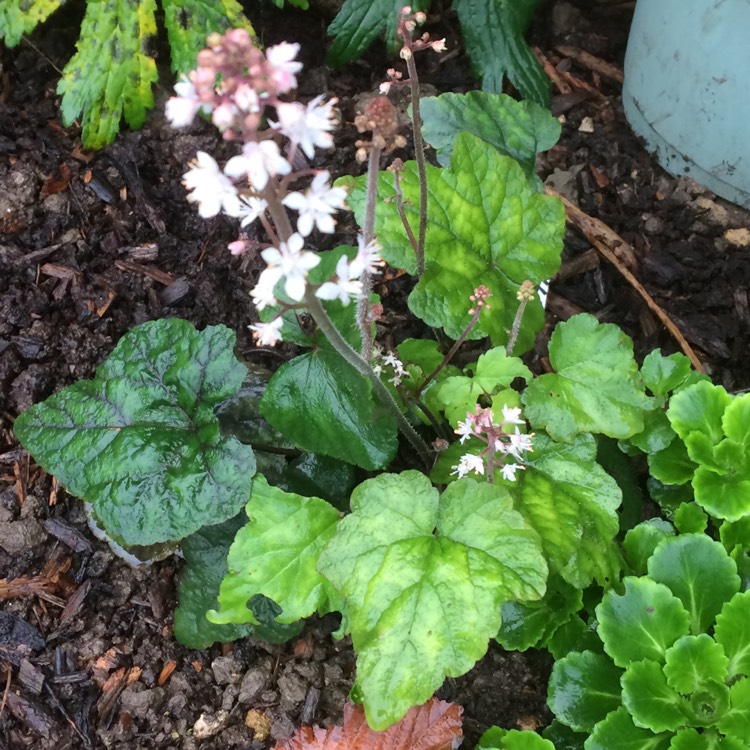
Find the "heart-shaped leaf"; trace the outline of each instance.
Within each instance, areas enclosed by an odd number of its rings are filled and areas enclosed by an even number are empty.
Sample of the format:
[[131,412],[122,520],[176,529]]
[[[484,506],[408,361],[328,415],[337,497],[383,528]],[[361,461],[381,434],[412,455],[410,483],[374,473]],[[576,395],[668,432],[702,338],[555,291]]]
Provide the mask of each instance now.
[[17,437],[44,469],[55,475],[70,492],[90,502],[109,533],[126,545],[146,545],[185,537],[205,525],[219,523],[237,514],[249,497],[255,466],[252,448],[221,435],[214,407],[240,390],[246,370],[233,354],[235,334],[224,326],[210,327],[199,333],[187,322],[173,318],[144,323],[127,334],[97,371],[95,379],[78,382],[28,410],[17,419],[14,427]]
[[351,497],[352,514],[343,519],[321,556],[319,569],[343,595],[351,622],[352,639],[358,656],[357,682],[371,728],[381,730],[403,717],[410,706],[424,702],[442,683],[446,676],[463,675],[486,651],[489,639],[498,632],[501,601],[537,599],[543,595],[547,571],[538,538],[513,508],[511,498],[502,487],[465,479],[452,483],[441,497],[425,476],[412,470],[399,474],[383,474],[360,485]]

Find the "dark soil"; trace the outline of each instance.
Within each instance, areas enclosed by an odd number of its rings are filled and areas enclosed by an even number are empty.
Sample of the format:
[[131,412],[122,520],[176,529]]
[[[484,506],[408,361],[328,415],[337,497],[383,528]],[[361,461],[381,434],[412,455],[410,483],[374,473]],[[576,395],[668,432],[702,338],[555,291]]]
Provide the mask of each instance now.
[[[335,620],[312,621],[299,639],[279,648],[251,640],[194,652],[175,643],[171,630],[177,558],[134,571],[90,535],[81,502],[69,496],[32,463],[13,438],[12,425],[17,414],[58,389],[92,373],[124,333],[145,320],[178,315],[200,326],[222,323],[237,331],[239,354],[256,357],[245,326],[255,318],[248,293],[260,268],[230,257],[225,245],[236,237],[236,228],[226,219],[203,221],[186,202],[180,178],[197,149],[218,152],[217,137],[206,124],[176,135],[161,114],[168,92],[162,85],[147,125],[93,156],[81,154],[77,130],[61,128],[55,93],[57,74],[72,52],[82,8],[74,4],[15,50],[2,52],[0,107],[0,578],[30,577],[27,596],[5,600],[0,607],[0,748],[264,748],[244,722],[250,708],[263,712],[271,722],[270,739],[287,736],[302,722],[337,722],[355,670],[350,644],[331,639]],[[617,86],[555,53],[555,44],[572,44],[621,66],[630,16],[628,6],[580,2],[580,10],[561,1],[541,12],[531,35],[552,62],[593,85],[593,94],[555,97],[555,112],[565,116],[562,142],[540,160],[541,174],[586,211],[604,221],[635,247],[635,275],[678,325],[716,381],[734,390],[750,387],[748,292],[750,261],[747,233],[726,231],[750,226],[750,216],[686,179],[665,175],[632,134],[622,115]],[[299,96],[305,100],[322,91],[340,97],[344,123],[334,155],[318,157],[336,175],[361,169],[354,161],[354,99],[375,88],[393,62],[380,47],[344,71],[331,72],[323,65],[326,19],[314,12],[278,11],[254,1],[249,12],[265,42],[301,41],[305,72]],[[543,653],[516,654],[495,647],[465,678],[447,681],[440,694],[465,706],[466,731],[474,740],[487,725],[534,728],[550,720],[544,703],[550,661]],[[551,287],[551,322],[583,309],[622,326],[634,338],[638,357],[658,346],[672,352],[678,348],[637,294],[578,234],[569,232],[564,271]],[[464,52],[424,63],[423,80],[440,91],[462,91],[473,86]],[[447,35],[450,50],[461,46],[448,12],[438,19],[440,36]],[[400,336],[398,319],[387,329],[384,336]],[[174,672],[160,680],[163,669],[174,661]],[[195,739],[205,725],[209,739]]]

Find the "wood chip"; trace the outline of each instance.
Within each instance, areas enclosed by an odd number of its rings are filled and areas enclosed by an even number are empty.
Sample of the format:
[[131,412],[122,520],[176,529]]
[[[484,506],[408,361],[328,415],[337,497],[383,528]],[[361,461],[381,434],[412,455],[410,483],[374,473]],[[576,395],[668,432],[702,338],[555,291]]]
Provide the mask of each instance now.
[[614,81],[622,85],[624,78],[623,70],[616,66],[583,50],[567,45],[560,45],[555,48],[560,54],[575,60],[583,66],[607,79]]
[[175,669],[176,667],[176,662],[173,660],[169,660],[164,666],[161,671],[158,678],[157,683],[158,686],[161,687],[165,684]]
[[118,260],[114,265],[119,269],[128,272],[140,274],[149,277],[166,286],[173,283],[174,277],[170,274],[161,270],[130,261]]
[[18,675],[19,682],[31,693],[36,696],[40,695],[42,691],[45,678],[43,672],[36,667],[27,659],[23,658],[20,665]]
[[78,612],[88,594],[93,587],[95,582],[94,579],[87,579],[76,591],[69,599],[60,617],[59,626],[62,626],[75,616]]
[[89,554],[93,551],[93,547],[86,537],[71,524],[63,519],[49,518],[43,522],[44,529],[50,534],[76,552]]

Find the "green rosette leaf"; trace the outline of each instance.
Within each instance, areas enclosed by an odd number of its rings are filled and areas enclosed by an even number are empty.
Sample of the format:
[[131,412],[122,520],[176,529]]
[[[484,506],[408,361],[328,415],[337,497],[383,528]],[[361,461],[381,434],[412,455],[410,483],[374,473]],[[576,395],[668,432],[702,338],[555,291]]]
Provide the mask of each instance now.
[[684,695],[692,693],[706,680],[725,682],[727,678],[728,659],[722,646],[704,633],[697,636],[685,636],[679,639],[675,643],[665,654],[664,674],[670,687]]
[[667,541],[657,549],[648,564],[649,575],[654,581],[666,585],[682,602],[690,617],[690,628],[693,635],[706,632],[725,603],[739,590],[740,582],[735,563],[729,557],[721,544],[702,534],[686,534]]
[[703,380],[707,380],[706,376],[696,372],[692,368],[689,358],[682,354],[677,353],[667,356],[662,355],[660,351],[655,350],[645,357],[641,369],[641,375],[645,386],[653,395],[664,397],[681,387]]
[[626,577],[624,581],[625,593],[621,595],[611,590],[606,593],[602,601],[596,608],[596,615],[599,622],[598,631],[606,652],[619,667],[628,667],[633,661],[649,660],[663,662],[667,650],[681,637],[688,634],[690,619],[680,600],[664,585],[645,578]]
[[63,122],[67,127],[82,115],[82,140],[85,147],[91,149],[99,148],[113,141],[118,132],[122,117],[133,130],[139,128],[144,122],[147,110],[153,106],[152,85],[158,77],[155,61],[146,50],[156,31],[155,15],[156,5],[155,0],[140,0],[136,2],[120,2],[116,0],[101,0],[87,3],[76,54],[65,67],[56,92],[62,96],[61,108]]
[[674,528],[670,523],[659,518],[655,518],[641,523],[629,531],[625,536],[623,544],[626,561],[635,575],[645,575],[647,571],[648,560],[654,552],[657,547],[663,540],[674,536],[675,532]]
[[252,449],[234,438],[222,437],[214,408],[240,390],[246,370],[233,354],[235,333],[220,325],[197,332],[190,323],[175,318],[143,323],[124,336],[107,360],[97,370],[95,379],[81,381],[57,393],[18,417],[14,426],[17,437],[46,471],[55,475],[68,491],[91,503],[108,533],[129,547],[185,538],[205,525],[219,523],[237,514],[249,497],[255,462]]
[[701,727],[713,727],[729,708],[730,692],[726,684],[705,679],[699,686],[688,698],[687,705],[690,717],[690,724]]
[[706,531],[708,523],[708,516],[698,504],[694,502],[687,502],[679,505],[675,511],[673,518],[675,526],[679,532],[684,534],[693,533],[701,534]]
[[593,315],[579,314],[556,326],[549,344],[549,359],[556,373],[539,376],[528,386],[523,396],[526,416],[535,428],[544,428],[555,440],[571,442],[579,432],[594,432],[623,440],[644,428],[643,413],[649,406],[649,401],[640,384],[631,340],[614,324],[600,324]]
[[649,730],[637,726],[625,707],[621,707],[611,713],[602,721],[598,723],[584,745],[587,750],[666,750],[671,747],[670,742],[673,735],[668,732],[655,734]]
[[441,497],[422,473],[409,471],[399,474],[383,474],[360,485],[351,496],[352,513],[339,522],[336,533],[323,552],[318,567],[343,596],[351,622],[352,641],[358,656],[357,689],[361,693],[369,725],[379,731],[398,721],[410,707],[425,702],[447,677],[465,674],[486,651],[489,638],[497,633],[500,623],[500,607],[503,601],[537,599],[543,595],[547,571],[538,536],[513,509],[511,499],[504,487],[463,479],[450,484]]
[[558,628],[583,608],[583,603],[581,590],[567,583],[558,576],[554,575],[548,580],[545,594],[540,600],[532,602],[505,602],[502,606],[502,625],[496,637],[505,650],[524,651],[532,647],[545,647],[548,640]]
[[186,73],[195,67],[197,54],[205,47],[208,35],[214,32],[222,34],[229,29],[244,28],[253,36],[255,31],[243,13],[241,4],[235,0],[161,0],[170,47],[172,67],[172,71]]
[[648,463],[651,476],[665,485],[680,485],[691,481],[695,473],[696,465],[690,458],[684,443],[677,437],[667,447],[648,455]]
[[553,722],[543,730],[543,736],[552,742],[556,750],[584,750],[584,742],[587,737],[587,734],[575,732],[558,720],[553,720]]
[[530,100],[518,101],[505,94],[482,91],[471,91],[464,94],[446,93],[436,97],[423,97],[420,102],[424,139],[437,151],[437,160],[441,166],[448,166],[456,137],[462,132],[470,132],[493,146],[501,153],[517,160],[528,176],[533,176],[537,153],[550,149],[560,138],[561,124],[547,109]]
[[672,398],[667,414],[674,429],[684,442],[690,459],[698,464],[693,479],[696,500],[707,512],[716,517],[736,521],[750,513],[750,393],[733,398],[721,387],[702,381],[683,390]]
[[750,676],[750,590],[736,595],[724,605],[721,611],[717,616],[714,634],[716,642],[720,644],[729,660],[727,669],[729,680],[739,675]]
[[615,666],[607,656],[588,651],[571,653],[555,662],[549,684],[548,704],[558,720],[578,732],[589,732],[612,711],[622,705],[620,681],[622,670]]
[[[246,521],[244,513],[217,526],[207,526],[184,540],[181,545],[185,560],[185,566],[180,574],[179,595],[179,605],[174,614],[174,635],[179,642],[191,649],[204,649],[216,642],[226,643],[252,635],[267,641],[276,643],[286,641],[295,636],[301,631],[303,622],[285,625],[275,622],[274,616],[265,616],[272,604],[268,601],[261,603],[258,598],[252,603],[253,612],[259,624],[254,626],[247,624],[230,624],[216,625],[206,618],[207,611],[217,606],[217,598],[220,585],[227,572],[227,555],[236,533]],[[276,607],[276,615],[281,610]]]
[[209,612],[208,618],[215,623],[257,623],[254,613],[245,605],[253,596],[262,595],[277,603],[282,610],[275,620],[280,623],[293,623],[317,612],[321,614],[341,609],[340,599],[331,585],[316,569],[324,544],[333,537],[340,513],[323,500],[285,492],[268,484],[261,475],[254,483],[252,496],[246,508],[249,521],[237,534],[228,555],[228,572],[221,584],[219,595],[220,610]]
[[747,745],[750,741],[750,678],[744,677],[730,686],[729,690],[729,698],[730,708],[719,719],[716,724],[717,728],[726,735],[743,742]]
[[477,743],[476,750],[555,750],[555,745],[534,732],[527,730],[508,730],[493,726],[482,735]]
[[[521,283],[527,279],[537,284],[553,276],[559,267],[564,229],[564,210],[558,200],[536,193],[518,164],[475,136],[462,132],[456,139],[449,170],[427,166],[428,198],[427,211],[430,218],[426,233],[425,258],[426,270],[409,297],[410,310],[429,325],[443,328],[449,337],[457,340],[469,321],[470,296],[479,284],[485,285],[493,295],[489,309],[483,310],[469,338],[478,339],[489,336],[495,346],[506,344],[518,306],[516,294]],[[416,260],[396,207],[393,174],[381,172],[377,188],[381,197],[376,209],[376,231],[384,259],[392,265],[416,274]],[[405,213],[413,226],[418,226],[419,180],[415,162],[407,162],[401,177]],[[543,322],[543,309],[536,299],[527,305],[515,350],[517,354],[528,349]],[[364,219],[365,181],[364,177],[338,181],[352,187],[348,200],[359,223]]]
[[517,499],[517,508],[540,535],[551,570],[575,587],[583,589],[595,578],[603,584],[617,579],[620,565],[620,557],[613,540],[618,531],[617,511],[622,495],[617,483],[596,463],[596,445],[592,435],[578,435],[572,444],[557,443],[540,433],[534,440],[533,465],[519,474],[517,484],[510,487]]
[[524,99],[530,99],[545,107],[549,104],[549,80],[524,38],[524,31],[539,0],[455,0],[453,6],[458,15],[465,44],[475,70],[482,80],[482,87],[485,91],[500,92],[506,75]]
[[515,378],[521,378],[528,383],[532,378],[532,373],[523,363],[520,358],[507,356],[504,347],[496,347],[480,356],[476,363],[465,369],[474,375],[449,377],[440,384],[435,395],[451,425],[455,427],[459,421],[465,421],[467,412],[473,412],[480,397],[491,397],[501,389],[508,389]]
[[623,704],[631,715],[636,725],[648,729],[656,733],[675,730],[689,721],[686,715],[683,698],[668,685],[662,664],[649,660],[644,660],[630,665],[621,678]]
[[39,24],[44,22],[52,13],[64,4],[66,0],[5,0],[0,6],[0,40],[10,48],[16,46],[24,35],[31,33]]
[[[337,67],[356,59],[379,36],[384,32],[389,43],[395,40],[398,16],[403,6],[400,0],[345,0],[338,14],[328,27],[328,34],[336,38],[328,54],[328,64]],[[410,4],[413,12],[429,10],[430,0],[416,0]]]

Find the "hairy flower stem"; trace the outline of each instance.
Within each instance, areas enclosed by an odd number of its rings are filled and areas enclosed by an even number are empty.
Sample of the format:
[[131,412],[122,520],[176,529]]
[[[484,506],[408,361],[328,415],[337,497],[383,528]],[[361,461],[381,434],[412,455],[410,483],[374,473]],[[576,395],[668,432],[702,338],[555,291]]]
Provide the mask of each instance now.
[[416,258],[418,256],[418,244],[405,212],[403,198],[403,194],[400,181],[399,170],[393,170],[394,178],[394,189],[396,197],[396,207],[408,238],[414,250]]
[[415,156],[417,164],[420,186],[419,220],[417,250],[417,274],[421,277],[425,270],[425,246],[427,215],[428,188],[427,183],[425,150],[421,132],[421,126],[419,84],[417,70],[413,55],[409,55],[406,60],[410,88],[412,108],[412,123],[415,151]]
[[294,232],[288,213],[279,196],[279,186],[277,180],[269,180],[261,195],[267,202],[267,207],[274,225],[279,237],[282,242],[287,242]]
[[506,348],[506,355],[511,356],[519,334],[520,327],[524,313],[529,300],[523,298],[520,302],[514,319]]
[[427,386],[451,360],[461,346],[467,338],[477,323],[482,309],[482,305],[478,305],[475,310],[469,323],[439,364],[420,385],[414,395],[417,400]]
[[341,357],[358,372],[369,379],[375,393],[380,401],[393,415],[402,434],[406,437],[417,452],[427,467],[431,466],[431,451],[403,414],[391,394],[367,361],[362,358],[350,345],[334,325],[320,301],[309,288],[305,294],[304,301],[309,311],[316,323],[327,339]]
[[[366,188],[365,217],[363,227],[363,239],[365,246],[374,240],[375,215],[377,196],[377,185],[382,149],[373,142],[369,155]],[[362,340],[361,352],[363,359],[369,363],[372,357],[373,338],[370,317],[370,294],[372,287],[372,275],[366,271],[361,275],[362,292],[359,298],[356,317]]]

